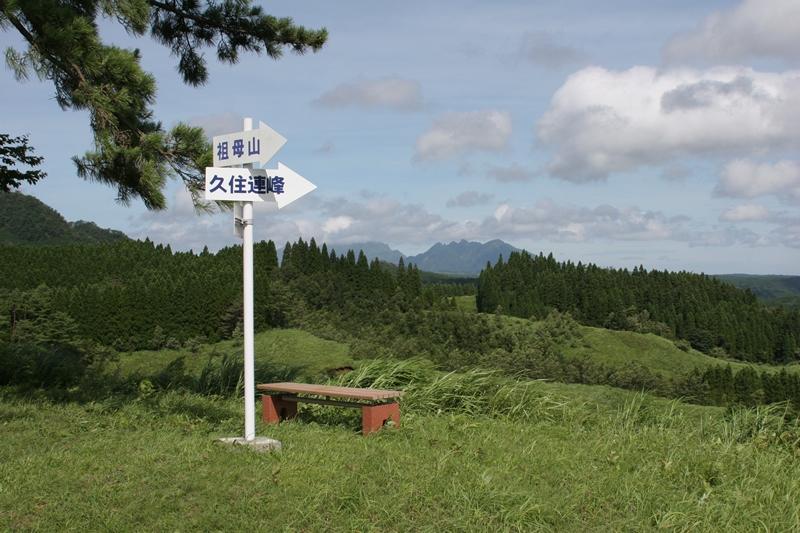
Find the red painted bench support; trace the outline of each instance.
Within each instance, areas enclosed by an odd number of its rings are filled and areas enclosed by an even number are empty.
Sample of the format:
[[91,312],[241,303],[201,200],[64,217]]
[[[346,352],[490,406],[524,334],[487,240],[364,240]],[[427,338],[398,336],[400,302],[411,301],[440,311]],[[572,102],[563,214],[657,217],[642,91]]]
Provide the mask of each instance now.
[[297,402],[292,402],[282,401],[279,396],[267,395],[262,395],[262,405],[263,407],[262,416],[264,423],[277,423],[281,420],[294,418],[297,414]]
[[[297,416],[297,403],[302,402],[356,408],[360,408],[362,412],[362,433],[366,435],[379,430],[391,420],[394,427],[400,426],[400,413],[399,404],[391,400],[403,394],[399,391],[388,391],[373,389],[366,389],[287,383],[258,385],[258,389],[268,393],[262,395],[262,418],[265,423],[277,423],[282,420],[291,419]],[[339,398],[366,400],[370,403],[303,397],[297,396],[298,393]]]
[[387,422],[391,420],[395,428],[400,426],[400,412],[398,403],[386,403],[388,404],[370,405],[366,405],[362,406],[362,434],[366,435],[372,432],[377,431],[383,427]]

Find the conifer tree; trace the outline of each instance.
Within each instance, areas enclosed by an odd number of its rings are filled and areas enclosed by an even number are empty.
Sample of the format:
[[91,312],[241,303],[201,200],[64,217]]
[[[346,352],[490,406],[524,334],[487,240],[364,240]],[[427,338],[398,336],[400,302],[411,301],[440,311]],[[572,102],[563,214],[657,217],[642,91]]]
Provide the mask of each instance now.
[[203,167],[210,165],[210,148],[201,129],[179,124],[167,132],[153,115],[156,87],[155,78],[140,67],[140,52],[103,43],[99,33],[98,22],[101,18],[116,20],[131,36],[142,37],[148,34],[165,46],[178,58],[178,69],[185,83],[198,87],[209,79],[204,50],[213,47],[218,61],[235,64],[243,52],[264,53],[274,59],[280,58],[285,48],[298,53],[320,50],[327,38],[326,29],[312,30],[297,25],[289,18],[278,18],[266,14],[250,0],[5,0],[0,3],[0,29],[18,32],[28,46],[23,50],[8,50],[7,61],[19,81],[35,75],[54,84],[56,101],[63,110],[88,110],[94,141],[93,149],[73,158],[80,176],[117,187],[117,200],[126,203],[139,197],[150,210],[165,207],[163,188],[167,175],[179,176],[197,201],[203,186]]
[[[9,192],[13,189],[17,189],[23,183],[33,184],[45,177],[46,173],[37,168],[43,161],[42,157],[34,155],[33,148],[29,145],[27,136],[12,137],[5,133],[0,133],[0,192]],[[31,167],[26,170],[21,170],[18,166]]]

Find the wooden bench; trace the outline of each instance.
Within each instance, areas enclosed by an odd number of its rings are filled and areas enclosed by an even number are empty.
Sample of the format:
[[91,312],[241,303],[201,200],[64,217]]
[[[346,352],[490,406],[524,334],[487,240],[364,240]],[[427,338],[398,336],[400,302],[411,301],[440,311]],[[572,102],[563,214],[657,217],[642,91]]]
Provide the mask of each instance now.
[[262,398],[263,410],[262,415],[264,423],[277,423],[281,420],[294,418],[297,414],[297,403],[301,402],[357,408],[362,410],[362,433],[366,435],[382,428],[387,421],[391,420],[396,427],[400,424],[400,410],[396,400],[404,393],[400,391],[305,384],[299,383],[284,382],[257,385],[257,390],[263,392]]

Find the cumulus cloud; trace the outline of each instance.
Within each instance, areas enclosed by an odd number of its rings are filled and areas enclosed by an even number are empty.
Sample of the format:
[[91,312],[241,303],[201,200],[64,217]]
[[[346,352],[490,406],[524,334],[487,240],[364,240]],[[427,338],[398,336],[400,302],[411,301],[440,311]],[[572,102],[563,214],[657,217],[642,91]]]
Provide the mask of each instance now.
[[353,224],[354,219],[348,216],[335,216],[327,219],[323,224],[322,229],[326,234],[331,235],[345,230]]
[[800,162],[786,160],[773,163],[760,163],[749,160],[739,159],[727,164],[715,189],[715,193],[720,196],[746,198],[773,195],[783,200],[794,201],[800,201]]
[[415,111],[423,108],[423,100],[420,84],[416,81],[397,78],[384,78],[372,80],[364,80],[342,84],[324,93],[313,102],[318,105],[329,108],[356,107],[371,109],[372,108],[383,108],[401,111]]
[[[401,203],[384,196],[362,197],[354,199],[335,198],[325,201],[319,209],[326,221],[317,234],[317,239],[327,239],[346,244],[354,242],[381,241],[395,245],[402,244],[428,245],[432,242],[465,239],[487,240],[497,238],[514,238],[537,239],[559,242],[622,241],[676,241],[690,243],[715,238],[719,243],[724,240],[708,231],[705,236],[692,228],[690,218],[683,216],[669,216],[661,212],[643,210],[636,207],[621,208],[608,205],[589,207],[566,205],[544,200],[527,207],[517,207],[507,203],[499,204],[493,214],[478,220],[450,220],[429,211],[421,205]],[[474,201],[489,201],[479,191],[468,191],[450,201],[468,204]]]
[[708,62],[729,63],[755,58],[777,58],[796,63],[800,55],[800,32],[797,25],[800,20],[800,3],[796,0],[744,0],[733,8],[715,12],[705,19],[696,30],[674,37],[665,48],[664,54],[668,61],[679,62],[703,60]]
[[516,163],[512,163],[511,165],[507,166],[490,165],[487,169],[487,175],[499,182],[514,182],[529,181],[535,178],[536,174],[535,172]]
[[446,204],[447,207],[471,207],[479,205],[483,205],[487,203],[492,199],[494,195],[487,193],[482,193],[478,191],[465,191],[454,197],[449,199]]
[[635,67],[621,72],[591,66],[574,73],[555,94],[547,111],[538,123],[538,135],[541,142],[553,148],[554,152],[549,168],[552,175],[575,182],[582,182],[605,179],[610,173],[630,170],[646,165],[664,165],[679,157],[753,153],[784,147],[800,141],[800,71],[765,73],[742,67],[720,67],[702,71],[686,69],[661,71],[648,67]]
[[678,182],[685,181],[692,173],[690,169],[680,164],[669,164],[661,171],[660,177],[668,181]]
[[487,234],[513,235],[518,237],[537,238],[544,238],[557,241],[586,241],[600,239],[645,241],[673,239],[683,240],[687,218],[682,216],[670,217],[660,212],[646,211],[634,207],[620,208],[608,205],[602,205],[595,207],[582,207],[557,204],[551,201],[539,201],[533,206],[520,208],[505,204],[499,205],[493,216],[483,221],[482,230]]
[[728,209],[721,214],[720,220],[730,222],[747,222],[764,221],[770,218],[770,211],[762,205],[756,204],[741,204]]
[[751,246],[763,246],[771,244],[770,239],[755,232],[749,229],[736,226],[726,226],[721,228],[717,227],[709,229],[704,229],[687,234],[687,241],[690,246],[695,247],[709,247],[714,246],[719,247],[740,245]]
[[132,229],[128,231],[129,236],[142,239],[148,238],[157,243],[169,244],[178,250],[185,250],[192,249],[199,252],[206,245],[213,250],[232,243],[232,217],[229,213],[221,214],[200,214],[194,208],[190,194],[183,186],[175,190],[167,209],[160,211],[147,211],[135,217],[130,221]]
[[800,249],[800,219],[795,219],[795,220],[787,222],[775,228],[771,233],[771,237],[776,241],[788,247]]
[[[603,205],[591,207],[559,204],[547,199],[522,208],[501,202],[492,215],[477,220],[452,220],[430,211],[422,205],[403,203],[382,195],[362,193],[348,198],[334,197],[310,199],[304,202],[305,207],[290,207],[280,211],[267,204],[256,204],[255,240],[271,239],[279,244],[300,238],[344,244],[371,241],[387,242],[393,245],[427,246],[436,241],[507,239],[518,238],[557,242],[673,241],[685,243],[691,246],[720,246],[776,244],[800,248],[800,220],[781,213],[772,213],[768,222],[776,225],[766,237],[727,221],[723,227],[699,226],[689,218],[631,207]],[[130,236],[173,245],[174,249],[199,251],[206,245],[212,250],[242,243],[233,233],[232,214],[198,215],[193,209],[189,195],[182,188],[176,191],[175,200],[169,210],[143,213],[131,221]],[[466,206],[489,202],[488,194],[467,190],[450,201]],[[747,222],[742,214],[738,219],[733,222]]]
[[584,54],[577,49],[566,45],[560,44],[553,35],[552,33],[545,31],[538,31],[534,32],[527,32],[523,37],[519,49],[519,56],[523,59],[535,65],[547,68],[556,69],[575,64],[585,60]]
[[323,201],[319,212],[327,219],[317,235],[324,239],[328,239],[333,236],[336,242],[346,244],[355,242],[376,241],[388,242],[394,244],[428,244],[434,240],[449,240],[466,238],[474,233],[471,223],[446,220],[441,216],[431,212],[419,204],[405,204],[385,196],[370,194],[363,194],[353,199],[347,198],[334,198]]
[[482,151],[497,152],[506,149],[512,132],[511,116],[508,112],[494,110],[447,113],[436,118],[431,127],[418,138],[416,143],[415,160],[424,161],[445,159],[471,151]]
[[217,135],[223,135],[229,133],[240,131],[243,129],[243,116],[233,113],[222,113],[218,114],[199,116],[193,118],[188,121],[190,125],[201,128],[205,131],[206,135],[209,139]]

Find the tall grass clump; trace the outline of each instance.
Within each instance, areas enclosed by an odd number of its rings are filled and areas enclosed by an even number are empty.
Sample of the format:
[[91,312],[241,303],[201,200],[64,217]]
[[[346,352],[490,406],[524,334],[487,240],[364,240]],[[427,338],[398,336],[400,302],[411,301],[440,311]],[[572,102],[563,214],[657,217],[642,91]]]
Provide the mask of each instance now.
[[378,359],[363,362],[353,371],[338,377],[334,382],[338,385],[352,387],[387,388],[401,389],[405,392],[401,402],[404,412],[421,414],[442,413],[456,413],[474,416],[498,416],[519,419],[563,419],[570,402],[565,399],[541,389],[539,382],[519,382],[503,376],[499,371],[479,369],[472,369],[461,372],[438,372],[432,362],[418,358],[402,360]]
[[733,445],[752,442],[761,447],[776,446],[790,449],[795,455],[800,455],[800,420],[793,413],[788,403],[751,407],[744,407],[738,406],[729,408],[719,422],[716,429],[721,440],[728,445]]

